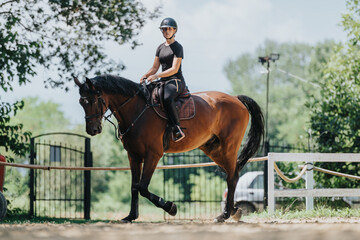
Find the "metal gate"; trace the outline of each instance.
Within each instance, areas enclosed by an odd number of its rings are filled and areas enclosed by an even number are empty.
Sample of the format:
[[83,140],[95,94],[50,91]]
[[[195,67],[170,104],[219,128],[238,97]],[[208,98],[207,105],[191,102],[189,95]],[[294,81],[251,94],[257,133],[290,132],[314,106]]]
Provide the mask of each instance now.
[[[40,217],[69,218],[81,218],[90,219],[90,201],[91,193],[90,189],[91,179],[90,171],[73,170],[69,171],[65,170],[54,170],[48,171],[44,170],[30,169],[30,215]],[[52,166],[92,167],[92,155],[90,147],[90,139],[84,136],[72,133],[51,133],[44,134],[31,138],[31,145],[30,164]]]
[[[192,168],[187,168],[164,170],[164,195],[166,200],[173,201],[177,204],[178,210],[178,214],[174,217],[164,213],[164,220],[171,220],[201,219],[202,220],[213,219],[222,212],[224,205],[224,195],[227,194],[226,174],[221,168],[217,166],[212,167]],[[210,162],[213,161],[200,150],[197,149],[189,152],[174,154],[166,154],[163,158],[163,165],[184,164],[189,164]],[[240,171],[240,177],[249,172],[262,173],[264,162],[253,162],[248,164]],[[251,179],[249,189],[245,190],[248,195],[254,192],[263,192],[263,184],[255,179]],[[263,194],[259,194],[252,197],[250,206],[256,206],[255,210],[262,210]],[[242,203],[241,208],[247,207]],[[247,177],[242,180],[248,181]]]
[[[212,219],[221,212],[221,206],[222,196],[226,187],[226,174],[218,166],[211,166],[213,167],[172,169],[164,171],[164,198],[167,200],[172,201],[178,206],[178,214],[174,217],[164,213],[165,220],[192,219]],[[163,165],[184,164],[189,164],[211,162],[211,159],[206,156],[203,152],[198,149],[189,152],[174,154],[166,154],[163,158]]]

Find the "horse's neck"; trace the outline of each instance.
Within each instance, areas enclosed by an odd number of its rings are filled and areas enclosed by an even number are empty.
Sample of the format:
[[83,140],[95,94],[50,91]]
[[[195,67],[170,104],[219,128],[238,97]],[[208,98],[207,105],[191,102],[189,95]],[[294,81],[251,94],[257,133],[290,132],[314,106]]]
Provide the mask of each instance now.
[[[120,129],[122,129],[126,128],[131,124],[134,119],[134,117],[145,106],[145,101],[139,96],[137,95],[133,97],[118,97],[114,96],[111,100],[110,105],[110,110],[115,113],[114,114],[114,115],[118,122]],[[124,102],[129,101],[126,103]]]

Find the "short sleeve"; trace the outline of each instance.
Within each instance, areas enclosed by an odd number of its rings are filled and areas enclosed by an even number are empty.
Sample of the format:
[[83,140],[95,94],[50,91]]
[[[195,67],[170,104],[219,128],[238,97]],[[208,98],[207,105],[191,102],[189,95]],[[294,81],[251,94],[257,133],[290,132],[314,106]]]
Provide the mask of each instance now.
[[160,44],[157,49],[156,52],[156,56],[159,57],[161,48],[163,44]]
[[177,58],[181,58],[184,59],[184,54],[182,45],[177,42],[176,42],[177,44],[176,45],[174,44],[170,45],[174,53],[174,54]]

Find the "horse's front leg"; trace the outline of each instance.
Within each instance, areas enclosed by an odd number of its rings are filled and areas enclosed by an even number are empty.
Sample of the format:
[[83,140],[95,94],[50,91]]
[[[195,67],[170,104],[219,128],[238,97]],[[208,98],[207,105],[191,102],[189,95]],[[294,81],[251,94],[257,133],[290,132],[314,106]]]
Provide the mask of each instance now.
[[137,219],[139,215],[138,204],[138,196],[139,192],[137,186],[139,185],[142,167],[141,158],[134,155],[132,155],[132,157],[129,153],[128,156],[130,164],[132,177],[131,194],[132,198],[131,199],[131,209],[129,215],[121,220],[122,222],[126,223],[131,222],[136,219]]
[[159,156],[149,155],[144,159],[144,163],[143,170],[141,178],[140,183],[137,187],[141,195],[149,200],[156,206],[163,209],[165,211],[169,213],[170,215],[175,216],[177,212],[177,208],[175,204],[174,203],[170,201],[166,201],[162,198],[150,192],[149,193],[148,187],[150,183],[153,174],[160,158]]

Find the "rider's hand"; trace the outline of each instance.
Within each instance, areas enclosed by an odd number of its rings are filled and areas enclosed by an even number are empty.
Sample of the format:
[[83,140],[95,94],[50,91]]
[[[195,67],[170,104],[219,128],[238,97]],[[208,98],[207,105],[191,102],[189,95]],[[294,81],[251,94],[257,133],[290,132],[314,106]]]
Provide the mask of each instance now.
[[156,74],[149,76],[147,79],[148,82],[152,82],[158,78]]
[[144,76],[142,76],[140,80],[140,84],[141,84],[146,81],[147,78],[145,74]]

